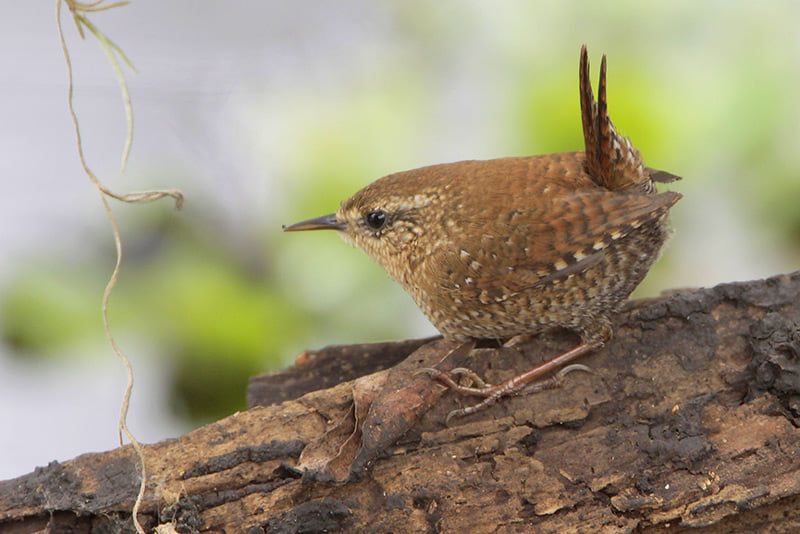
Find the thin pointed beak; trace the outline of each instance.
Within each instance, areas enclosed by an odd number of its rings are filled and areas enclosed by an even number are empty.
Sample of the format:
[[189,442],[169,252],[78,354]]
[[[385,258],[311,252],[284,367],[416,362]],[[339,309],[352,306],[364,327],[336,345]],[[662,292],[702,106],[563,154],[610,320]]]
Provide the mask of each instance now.
[[290,225],[283,225],[282,229],[286,232],[298,231],[319,230],[327,229],[332,230],[342,230],[346,227],[346,223],[338,221],[335,214],[330,214],[319,217],[306,220]]

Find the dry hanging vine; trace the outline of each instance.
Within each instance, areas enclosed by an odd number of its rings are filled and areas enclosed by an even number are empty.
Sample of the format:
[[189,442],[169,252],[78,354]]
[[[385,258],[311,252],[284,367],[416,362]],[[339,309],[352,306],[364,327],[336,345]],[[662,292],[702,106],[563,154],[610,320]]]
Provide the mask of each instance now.
[[97,191],[111,227],[116,249],[116,263],[104,291],[102,299],[102,315],[105,334],[113,350],[126,368],[127,381],[121,405],[118,426],[120,445],[124,435],[131,443],[138,457],[141,478],[137,497],[132,510],[132,519],[137,532],[144,534],[144,530],[138,520],[137,515],[143,498],[146,485],[145,459],[142,447],[127,426],[127,415],[134,382],[133,369],[130,360],[120,347],[112,333],[108,317],[108,305],[111,293],[116,285],[122,265],[123,251],[119,226],[109,203],[108,198],[130,203],[141,203],[154,201],[166,197],[173,197],[176,208],[182,207],[183,194],[178,189],[151,190],[119,194],[108,189],[91,170],[84,155],[80,128],[74,105],[74,92],[72,63],[64,35],[61,19],[62,4],[66,3],[81,38],[85,38],[84,30],[88,30],[97,40],[110,62],[120,87],[125,113],[127,129],[121,162],[121,173],[125,172],[133,140],[133,112],[128,88],[119,59],[132,69],[132,64],[122,50],[93,24],[87,17],[88,13],[103,11],[127,5],[127,1],[107,3],[103,0],[87,3],[74,0],[56,0],[56,22],[67,71],[68,85],[68,107],[75,133],[78,156],[83,170]]

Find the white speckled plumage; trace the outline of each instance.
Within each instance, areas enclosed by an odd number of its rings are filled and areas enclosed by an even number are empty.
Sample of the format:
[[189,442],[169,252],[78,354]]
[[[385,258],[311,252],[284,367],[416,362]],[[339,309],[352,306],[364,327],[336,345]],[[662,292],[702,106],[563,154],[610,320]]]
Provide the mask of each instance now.
[[[595,103],[589,80],[587,53],[581,52],[580,91],[585,150],[541,156],[449,163],[391,174],[368,185],[342,204],[336,215],[342,235],[374,259],[407,290],[436,327],[448,338],[462,340],[472,338],[507,338],[556,326],[574,329],[588,342],[607,338],[610,332],[610,316],[644,278],[669,234],[666,222],[667,212],[681,196],[675,192],[656,193],[654,181],[673,176],[647,168],[632,143],[618,134],[608,116],[606,101],[606,60],[602,60],[598,99]],[[385,215],[385,223],[378,230],[370,226],[368,215],[379,212]]]

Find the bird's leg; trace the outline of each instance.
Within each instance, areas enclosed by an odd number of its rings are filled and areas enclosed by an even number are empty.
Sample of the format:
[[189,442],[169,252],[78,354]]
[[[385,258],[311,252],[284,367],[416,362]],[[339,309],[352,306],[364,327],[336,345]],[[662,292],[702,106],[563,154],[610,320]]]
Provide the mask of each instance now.
[[[459,367],[453,369],[446,373],[434,368],[429,368],[421,369],[420,372],[428,374],[455,391],[465,395],[471,395],[485,397],[490,395],[493,386],[483,380],[481,376],[477,373],[468,368]],[[525,334],[519,334],[501,343],[502,347],[514,347],[528,343],[537,335]],[[498,340],[498,344],[502,340]]]
[[561,387],[563,383],[563,377],[570,372],[578,370],[590,371],[588,367],[581,365],[571,365],[564,368],[556,375],[546,380],[536,381],[541,377],[600,347],[604,343],[597,341],[583,343],[578,346],[502,383],[493,386],[485,383],[473,372],[465,369],[458,369],[456,375],[467,376],[474,381],[478,378],[477,387],[465,386],[457,383],[450,374],[434,369],[423,369],[433,378],[460,394],[483,397],[484,400],[474,405],[450,412],[446,419],[447,423],[453,418],[472,414],[489,407],[505,397],[531,393]]

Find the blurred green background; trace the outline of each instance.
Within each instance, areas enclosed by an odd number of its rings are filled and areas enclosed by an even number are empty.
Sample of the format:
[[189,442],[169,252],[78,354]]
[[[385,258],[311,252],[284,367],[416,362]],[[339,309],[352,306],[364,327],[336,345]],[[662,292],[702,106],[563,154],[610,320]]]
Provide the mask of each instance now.
[[[800,255],[800,103],[800,4],[793,2],[477,2],[347,2],[325,5],[309,2],[137,2],[92,19],[125,49],[140,71],[129,79],[138,124],[129,175],[115,175],[123,125],[115,81],[94,42],[79,43],[68,28],[75,57],[78,111],[84,123],[90,162],[116,191],[178,185],[186,193],[186,210],[175,213],[168,205],[118,206],[126,254],[124,272],[111,304],[111,323],[138,368],[149,368],[133,395],[164,399],[149,409],[176,416],[146,435],[154,440],[243,409],[247,376],[284,367],[304,347],[422,336],[434,331],[411,301],[377,266],[330,234],[282,235],[279,225],[334,211],[342,199],[383,174],[433,163],[582,149],[577,73],[579,45],[588,44],[595,81],[601,53],[609,56],[609,109],[616,126],[638,146],[648,164],[685,177],[671,186],[686,197],[672,212],[675,237],[636,295],[654,295],[664,289],[760,277],[796,269]],[[50,8],[17,5],[6,15],[4,141],[12,149],[5,161],[8,188],[17,189],[0,204],[5,261],[0,274],[0,355],[34,384],[47,366],[74,367],[71,357],[102,369],[113,356],[102,335],[98,302],[113,263],[113,245],[97,199],[78,169],[64,103],[63,68],[54,39]],[[112,372],[96,379],[112,381],[121,393],[121,376]],[[22,47],[32,52],[24,60],[12,52]],[[14,27],[38,28],[28,36]],[[91,388],[70,394],[92,396]]]

